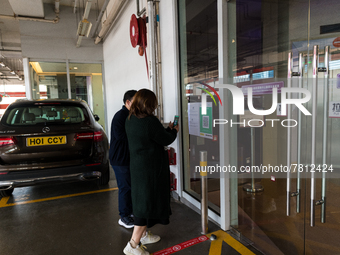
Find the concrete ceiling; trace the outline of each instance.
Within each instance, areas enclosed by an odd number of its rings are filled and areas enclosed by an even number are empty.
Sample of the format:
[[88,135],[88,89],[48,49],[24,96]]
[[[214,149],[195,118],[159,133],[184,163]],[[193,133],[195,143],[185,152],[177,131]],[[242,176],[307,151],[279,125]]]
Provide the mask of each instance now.
[[[12,19],[0,19],[0,62],[4,62],[8,67],[0,67],[0,79],[6,77],[17,76],[10,73],[11,70],[15,70],[19,75],[23,75],[21,48],[20,31],[19,21]],[[44,13],[43,4],[54,4],[55,0],[0,0],[0,15],[14,16],[39,17],[44,17]],[[74,6],[75,2],[76,1],[77,8],[84,8],[87,1],[88,0],[60,0],[60,6]],[[91,9],[97,10],[101,10],[105,0],[92,0]]]

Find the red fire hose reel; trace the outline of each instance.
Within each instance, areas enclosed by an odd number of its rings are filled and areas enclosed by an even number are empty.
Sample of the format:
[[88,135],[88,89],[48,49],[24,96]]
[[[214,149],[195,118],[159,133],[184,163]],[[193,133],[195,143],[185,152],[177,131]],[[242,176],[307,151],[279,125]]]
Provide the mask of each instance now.
[[138,45],[139,47],[138,52],[140,56],[143,56],[145,52],[146,67],[147,69],[147,76],[148,74],[148,65],[146,52],[145,50],[147,45],[146,30],[146,19],[145,17],[141,18],[137,18],[134,13],[131,17],[130,24],[130,39],[131,43],[134,48]]

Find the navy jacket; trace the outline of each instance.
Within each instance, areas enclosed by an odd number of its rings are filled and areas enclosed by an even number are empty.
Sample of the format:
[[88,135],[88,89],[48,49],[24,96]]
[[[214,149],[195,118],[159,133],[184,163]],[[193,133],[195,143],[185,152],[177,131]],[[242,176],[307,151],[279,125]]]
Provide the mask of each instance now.
[[130,159],[128,143],[127,137],[125,129],[125,122],[129,114],[129,110],[123,105],[122,109],[117,112],[114,116],[112,120],[111,129],[111,137],[109,154],[110,160],[112,166],[130,166]]

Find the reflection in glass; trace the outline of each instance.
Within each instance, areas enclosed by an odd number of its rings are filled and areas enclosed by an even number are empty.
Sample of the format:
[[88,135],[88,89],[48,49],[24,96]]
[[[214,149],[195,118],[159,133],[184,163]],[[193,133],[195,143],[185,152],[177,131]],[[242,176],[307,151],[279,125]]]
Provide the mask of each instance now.
[[[208,166],[219,164],[219,142],[216,136],[218,133],[218,128],[212,128],[212,118],[218,116],[219,108],[214,104],[212,99],[208,95],[207,104],[207,115],[200,114],[201,98],[202,93],[208,88],[201,83],[205,83],[213,87],[218,80],[218,60],[217,37],[217,1],[213,0],[201,0],[197,1],[183,0],[178,0],[179,5],[180,37],[181,74],[182,108],[182,118],[184,137],[183,135],[184,157],[184,190],[194,197],[200,200],[201,188],[200,173],[196,171],[200,164],[199,151],[208,151]],[[220,211],[220,180],[217,178],[208,178],[208,193],[209,207],[219,213]],[[215,95],[213,100],[218,100]]]
[[[100,117],[99,123],[105,128],[104,104],[102,74],[102,65],[100,64],[69,63],[70,95],[70,99],[78,99],[86,101],[90,107],[91,110]],[[32,99],[69,99],[69,93],[67,77],[66,63],[48,62],[30,62],[30,66],[32,90]]]

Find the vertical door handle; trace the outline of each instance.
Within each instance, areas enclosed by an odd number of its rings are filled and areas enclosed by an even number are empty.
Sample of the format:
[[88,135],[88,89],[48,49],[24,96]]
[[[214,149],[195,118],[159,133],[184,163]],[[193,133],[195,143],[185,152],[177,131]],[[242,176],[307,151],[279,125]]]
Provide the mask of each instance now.
[[[290,196],[296,196],[296,212],[300,214],[301,199],[300,194],[301,196],[301,175],[300,171],[297,171],[297,177],[296,192],[292,192]],[[298,129],[298,137],[297,152],[298,150],[297,157],[297,166],[300,166],[301,162],[301,122],[302,124],[301,117],[301,111],[299,111],[298,114],[298,124],[299,122]],[[297,76],[299,77],[299,81],[298,82],[299,88],[302,88],[302,84],[303,66],[303,56],[301,52],[299,55],[299,70]],[[299,98],[301,98],[301,94],[299,94]]]
[[[323,166],[327,164],[327,149],[328,127],[328,123],[329,91],[328,84],[329,86],[329,46],[325,46],[325,55],[324,59],[325,63],[324,88],[324,101],[323,107],[324,112],[323,121],[323,145],[322,160]],[[321,223],[325,223],[326,203],[326,172],[322,172],[322,198],[316,202],[316,205],[321,205],[321,220],[320,218]]]
[[[290,198],[296,196],[297,198],[297,203],[296,212],[299,213],[300,211],[300,173],[301,172],[297,171],[297,178],[296,191],[291,193],[291,185],[290,180],[291,178],[289,170],[287,173],[287,202],[286,215],[289,216],[290,214]],[[302,53],[299,54],[299,61],[298,72],[293,72],[293,64],[292,59],[293,57],[291,51],[288,55],[288,66],[287,83],[287,87],[290,88],[292,81],[292,77],[295,76],[299,77],[299,88],[302,88],[303,62]],[[291,130],[289,127],[287,130],[287,163],[288,169],[290,169],[291,161],[291,156],[290,152],[291,148]],[[301,138],[301,125],[298,125],[298,165],[300,164]],[[288,119],[291,119],[291,107],[292,106],[288,105],[288,113],[287,115]],[[298,123],[301,123],[301,112],[299,111],[298,119]],[[292,96],[288,93],[287,98],[289,98]],[[298,96],[301,97],[301,94]]]
[[[311,165],[315,167],[316,159],[316,126],[317,104],[317,98],[318,76],[318,65],[319,47],[318,45],[314,45],[313,50],[313,74],[312,101],[312,128],[311,155]],[[310,212],[310,225],[312,228],[315,224],[315,172],[311,172],[311,192],[310,207],[311,205]]]
[[[322,162],[324,166],[327,162],[327,149],[328,127],[327,123],[328,121],[328,108],[329,94],[328,90],[329,76],[329,46],[325,46],[325,58],[324,56],[325,63],[325,67],[321,68],[318,68],[318,46],[314,46],[313,51],[313,95],[312,132],[312,157],[311,164],[315,166],[316,152],[316,145],[315,141],[316,137],[316,118],[317,100],[316,96],[318,84],[318,71],[325,72],[324,79],[325,79],[323,92],[324,96],[323,101],[323,134],[322,143],[323,147],[322,152]],[[310,225],[312,228],[315,224],[315,206],[321,205],[321,216],[320,221],[325,224],[326,202],[326,172],[322,172],[322,199],[315,201],[315,174],[313,171],[311,174],[311,216]]]
[[[286,215],[290,217],[290,171],[287,171],[287,176],[286,201]],[[291,88],[292,76],[292,67],[293,69],[292,60],[292,52],[288,52],[288,63],[287,82],[287,88]],[[290,169],[291,157],[290,153],[291,141],[291,131],[289,127],[287,129],[287,165],[288,169]],[[288,111],[287,115],[288,119],[290,119],[291,111],[291,107],[289,103],[288,105]],[[290,99],[290,93],[288,93],[287,98]]]

